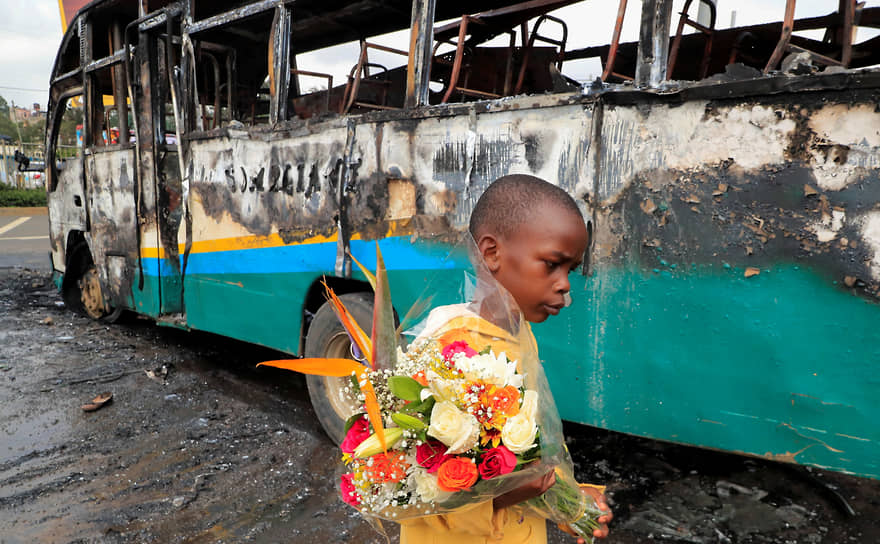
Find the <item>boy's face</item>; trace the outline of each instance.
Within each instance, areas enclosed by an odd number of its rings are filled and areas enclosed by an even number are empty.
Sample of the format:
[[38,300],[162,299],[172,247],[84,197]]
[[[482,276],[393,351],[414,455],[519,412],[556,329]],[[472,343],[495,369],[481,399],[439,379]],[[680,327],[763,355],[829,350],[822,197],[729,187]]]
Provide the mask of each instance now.
[[588,234],[582,217],[572,211],[546,205],[544,210],[538,210],[533,214],[536,219],[523,223],[512,235],[503,238],[489,234],[480,235],[477,244],[489,269],[497,281],[511,293],[528,321],[538,323],[559,312],[565,305],[565,295],[570,291],[569,274],[580,265],[588,243]]

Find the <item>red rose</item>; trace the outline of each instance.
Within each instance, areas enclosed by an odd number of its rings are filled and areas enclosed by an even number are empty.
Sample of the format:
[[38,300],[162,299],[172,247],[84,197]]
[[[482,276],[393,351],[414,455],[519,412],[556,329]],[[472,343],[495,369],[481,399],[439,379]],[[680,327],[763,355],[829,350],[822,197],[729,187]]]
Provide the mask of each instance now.
[[452,456],[445,453],[448,448],[442,443],[436,440],[430,440],[417,447],[416,454],[416,459],[419,465],[427,469],[428,473],[433,473],[437,471],[441,463]]
[[512,472],[516,466],[517,460],[515,454],[506,447],[502,445],[487,451],[482,457],[482,461],[478,468],[480,476],[485,479],[489,479]]
[[478,473],[476,465],[472,459],[465,457],[450,457],[441,464],[437,472],[437,479],[438,487],[444,491],[453,492],[464,490],[468,490],[478,480]]
[[444,347],[441,352],[444,359],[450,362],[452,361],[452,357],[457,353],[463,353],[468,357],[472,357],[478,353],[473,349],[464,341],[456,341]]
[[360,499],[353,481],[353,474],[349,473],[341,475],[341,492],[342,500],[348,504],[357,507],[360,503]]
[[345,453],[353,453],[355,449],[359,445],[370,436],[369,425],[365,418],[358,418],[349,429],[344,440],[340,446],[341,450]]

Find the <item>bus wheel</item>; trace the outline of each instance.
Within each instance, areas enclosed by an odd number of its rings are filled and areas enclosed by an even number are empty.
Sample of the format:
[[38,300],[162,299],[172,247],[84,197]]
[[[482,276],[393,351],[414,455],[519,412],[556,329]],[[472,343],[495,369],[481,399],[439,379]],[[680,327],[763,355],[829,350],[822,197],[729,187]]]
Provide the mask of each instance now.
[[84,242],[75,247],[71,254],[67,267],[63,289],[63,297],[66,305],[76,311],[84,314],[93,319],[114,322],[122,315],[122,309],[111,308],[106,305],[97,270],[87,246]]
[[[313,407],[326,433],[336,444],[340,444],[344,438],[344,422],[359,409],[358,404],[350,401],[344,393],[344,388],[351,384],[350,377],[330,377],[306,375],[307,383]],[[328,303],[324,303],[320,308],[309,325],[305,345],[304,357],[335,358],[352,358],[350,339]],[[361,327],[369,334],[372,321],[373,293],[350,293],[338,296]]]

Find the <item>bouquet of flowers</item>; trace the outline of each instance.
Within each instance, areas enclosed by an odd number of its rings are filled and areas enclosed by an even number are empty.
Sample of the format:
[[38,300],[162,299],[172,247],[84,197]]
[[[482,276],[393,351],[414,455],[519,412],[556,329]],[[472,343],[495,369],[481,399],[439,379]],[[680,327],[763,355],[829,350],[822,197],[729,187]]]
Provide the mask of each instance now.
[[544,494],[521,505],[531,512],[568,526],[590,543],[599,517],[603,514],[579,488],[572,475],[571,461],[563,441],[559,418],[536,354],[534,343],[518,312],[513,312],[500,286],[482,286],[483,296],[473,297],[481,304],[456,309],[461,318],[457,327],[436,328],[431,321],[449,322],[430,313],[419,336],[403,351],[399,346],[381,254],[377,252],[376,275],[361,267],[376,292],[372,333],[368,338],[329,287],[327,297],[351,339],[357,361],[345,359],[300,359],[260,363],[300,372],[352,378],[346,393],[362,410],[348,418],[342,449],[341,498],[370,519],[399,520],[417,516],[446,513],[494,498],[555,470],[556,482]]

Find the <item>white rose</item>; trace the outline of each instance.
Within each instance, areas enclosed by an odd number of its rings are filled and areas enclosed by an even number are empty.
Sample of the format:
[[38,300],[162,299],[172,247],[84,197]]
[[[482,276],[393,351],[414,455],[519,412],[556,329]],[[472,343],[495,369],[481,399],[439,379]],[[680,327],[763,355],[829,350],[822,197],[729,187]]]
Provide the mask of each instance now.
[[423,502],[444,502],[454,493],[445,491],[439,488],[436,475],[428,473],[425,469],[416,469],[410,476],[411,484]]
[[441,378],[435,371],[427,370],[426,375],[429,385],[427,389],[423,389],[421,396],[423,401],[427,396],[426,391],[430,392],[438,402],[443,401],[448,401],[457,398],[461,381]]
[[507,419],[502,429],[501,436],[502,443],[514,453],[519,454],[527,451],[535,446],[535,439],[537,432],[536,420],[538,395],[534,390],[527,390],[524,394],[519,413]]
[[529,418],[524,414],[520,413],[507,419],[502,429],[501,436],[502,443],[510,450],[514,453],[519,454],[523,453],[535,446],[534,440],[537,432],[537,426],[533,419]]
[[527,413],[529,418],[533,420],[537,419],[538,399],[538,395],[536,391],[532,390],[525,390],[522,401],[520,408],[520,413]]
[[480,424],[474,416],[462,411],[453,403],[449,401],[440,401],[435,404],[432,410],[429,427],[427,433],[428,435],[438,439],[448,447],[447,453],[451,454],[464,452],[476,446],[479,439]]

